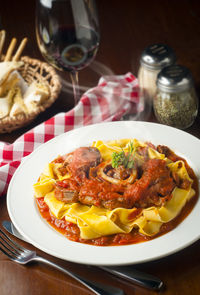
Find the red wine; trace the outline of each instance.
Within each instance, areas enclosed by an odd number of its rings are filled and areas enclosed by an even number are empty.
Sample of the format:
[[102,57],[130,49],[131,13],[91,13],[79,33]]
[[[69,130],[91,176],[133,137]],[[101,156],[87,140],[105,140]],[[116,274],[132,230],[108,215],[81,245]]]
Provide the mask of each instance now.
[[48,31],[43,29],[42,36],[40,36],[40,44],[41,50],[47,60],[55,66],[60,69],[71,71],[75,71],[80,70],[87,66],[94,58],[96,54],[98,48],[99,42],[99,35],[95,31],[90,28],[80,26],[74,27],[72,26],[68,27],[62,26],[55,31],[54,27],[51,36]]

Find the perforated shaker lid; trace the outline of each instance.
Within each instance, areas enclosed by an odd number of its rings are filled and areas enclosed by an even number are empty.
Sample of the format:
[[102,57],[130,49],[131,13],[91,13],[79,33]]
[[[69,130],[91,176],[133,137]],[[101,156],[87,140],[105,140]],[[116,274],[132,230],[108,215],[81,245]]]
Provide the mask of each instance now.
[[161,69],[164,67],[172,64],[175,63],[176,59],[175,53],[174,52],[168,45],[159,43],[160,44],[153,44],[147,47],[142,53],[141,58],[140,60],[141,64],[150,69]]
[[172,65],[166,67],[162,69],[158,75],[157,80],[157,87],[161,90],[169,92],[175,92],[184,91],[190,88],[193,84],[193,79],[191,73],[188,68],[185,67],[180,65]]

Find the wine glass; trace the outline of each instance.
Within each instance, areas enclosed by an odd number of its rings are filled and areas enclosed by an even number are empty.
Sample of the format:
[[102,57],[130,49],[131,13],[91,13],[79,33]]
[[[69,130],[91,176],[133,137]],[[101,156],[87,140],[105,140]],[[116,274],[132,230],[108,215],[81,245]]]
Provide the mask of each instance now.
[[99,32],[98,19],[95,3],[95,0],[37,0],[36,15],[36,33],[38,45],[42,54],[47,61],[57,69],[69,72],[71,77],[75,103],[76,106],[80,98],[78,80],[78,71],[88,66],[92,61],[96,55],[98,49],[100,36]]

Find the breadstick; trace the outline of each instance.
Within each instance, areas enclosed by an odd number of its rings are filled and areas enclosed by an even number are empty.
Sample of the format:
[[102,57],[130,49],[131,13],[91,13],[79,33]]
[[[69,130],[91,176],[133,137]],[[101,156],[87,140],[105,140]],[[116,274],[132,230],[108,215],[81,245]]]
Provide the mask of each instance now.
[[1,30],[3,31],[0,31],[0,59],[1,61],[1,56],[4,44],[5,40],[6,33],[5,30]]
[[0,98],[8,92],[10,88],[11,89],[14,88],[19,81],[19,79],[15,73],[12,77],[11,75],[11,78],[6,80],[1,84],[0,89]]
[[12,53],[15,47],[17,41],[16,38],[14,38],[12,39],[6,54],[4,61],[10,61],[11,59]]
[[18,61],[21,55],[24,48],[25,47],[28,40],[29,39],[25,38],[21,41],[21,44],[20,44],[18,49],[13,58],[12,57],[12,61]]

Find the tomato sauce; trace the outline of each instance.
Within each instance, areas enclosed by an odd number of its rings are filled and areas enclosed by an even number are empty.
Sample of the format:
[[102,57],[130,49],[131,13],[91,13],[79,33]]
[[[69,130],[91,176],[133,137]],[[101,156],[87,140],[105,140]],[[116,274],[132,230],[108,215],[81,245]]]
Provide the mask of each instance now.
[[[182,160],[184,161],[189,175],[193,180],[193,184],[192,186],[196,193],[189,202],[185,206],[177,217],[171,221],[162,225],[160,229],[159,233],[151,237],[146,236],[139,233],[137,229],[134,228],[130,233],[126,234],[116,234],[108,236],[104,236],[99,238],[89,240],[85,240],[80,238],[80,231],[77,225],[67,221],[63,218],[64,219],[58,219],[50,212],[49,208],[45,202],[43,197],[41,198],[37,198],[36,201],[39,211],[42,217],[53,227],[62,234],[66,236],[70,240],[77,242],[85,243],[87,244],[99,246],[115,246],[133,244],[148,241],[155,238],[160,236],[170,231],[180,224],[189,214],[192,210],[195,205],[198,198],[199,192],[198,185],[198,181],[192,169],[185,160],[172,153],[170,156],[173,161]],[[142,210],[141,208],[137,210]]]
[[149,237],[141,234],[135,229],[132,230],[131,233],[125,234],[116,234],[108,236],[105,236],[98,238],[90,240],[85,240],[80,238],[80,232],[78,226],[72,223],[67,221],[63,218],[64,219],[58,219],[50,212],[49,208],[44,201],[44,198],[37,198],[36,202],[41,215],[49,224],[62,234],[66,236],[70,240],[83,243],[99,246],[111,246],[133,244],[143,242],[153,239],[166,233],[172,230],[186,218],[192,210],[197,200],[198,196],[198,184],[196,179],[193,186],[196,192],[195,196],[192,198],[182,210],[180,214],[176,218],[169,222],[162,225],[159,233],[153,237]]

